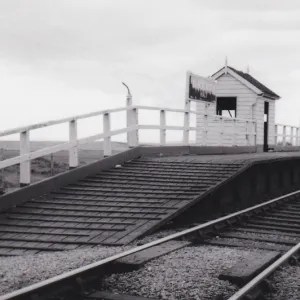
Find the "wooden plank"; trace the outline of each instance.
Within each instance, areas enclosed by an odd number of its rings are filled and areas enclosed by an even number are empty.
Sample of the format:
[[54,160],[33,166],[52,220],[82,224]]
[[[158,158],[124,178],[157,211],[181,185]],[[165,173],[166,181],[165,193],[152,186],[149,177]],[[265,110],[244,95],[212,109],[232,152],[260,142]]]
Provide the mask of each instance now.
[[[102,202],[113,203],[124,203],[147,204],[162,204],[166,201],[161,200],[157,200],[153,201],[146,199],[140,199],[138,200],[134,199],[130,199],[130,197],[123,199],[116,198],[115,196],[96,196],[91,196],[85,195],[84,200],[82,201],[95,202],[99,202],[104,203]],[[75,200],[79,200],[82,198],[76,198],[76,196],[72,195],[68,196],[54,196],[52,201],[56,201],[56,199],[67,200],[72,200],[77,201]]]
[[155,189],[149,188],[151,189],[145,189],[137,187],[138,188],[130,188],[126,189],[120,188],[114,188],[94,187],[72,187],[68,186],[61,189],[64,191],[69,191],[71,194],[74,190],[75,192],[82,191],[83,193],[88,192],[105,192],[103,193],[112,192],[116,193],[120,192],[126,194],[136,193],[151,194],[158,194],[156,193],[163,194],[174,194],[181,195],[179,194],[195,195],[195,192],[190,192],[190,190],[181,189],[175,190],[165,190],[157,188]]
[[74,182],[96,173],[100,171],[110,169],[116,165],[124,163],[126,161],[139,157],[141,148],[138,147],[133,149],[108,157],[91,164],[85,166],[79,167],[73,170],[60,174],[48,179],[42,181],[11,193],[7,193],[0,197],[0,211],[4,210],[15,205],[25,202],[31,198],[44,194],[60,187]]
[[86,236],[90,236],[89,234],[83,233],[72,233],[64,232],[67,230],[61,230],[65,233],[57,233],[50,229],[49,231],[35,230],[33,229],[29,231],[28,228],[11,228],[7,229],[7,228],[0,227],[0,234],[6,233],[19,234],[25,234],[29,235],[33,234],[46,235],[61,236],[65,236],[65,235],[77,237]]
[[130,108],[124,107],[120,107],[122,108],[111,109],[107,110],[97,111],[90,113],[79,115],[74,116],[60,119],[52,120],[45,122],[35,124],[28,126],[21,127],[13,129],[11,129],[0,132],[0,137],[14,134],[22,132],[41,128],[68,122],[73,120],[77,120],[96,116],[101,115],[108,113],[119,112],[128,110]]
[[240,233],[245,233],[249,232],[250,233],[267,234],[272,234],[274,233],[278,235],[278,234],[282,235],[286,237],[296,237],[300,239],[300,234],[294,233],[288,233],[284,232],[279,233],[275,231],[275,232],[271,230],[258,229],[252,228],[235,228],[235,231],[242,232]]
[[44,216],[38,217],[34,217],[28,216],[27,213],[24,217],[12,216],[8,215],[6,219],[21,220],[25,220],[45,222],[57,222],[72,223],[76,222],[78,224],[93,224],[104,225],[108,224],[113,225],[135,225],[135,222],[117,221],[119,222],[112,220],[104,221],[100,221],[90,220],[89,221],[90,217],[86,217],[85,220],[77,218],[67,219],[67,218],[71,216],[63,216],[61,219],[56,216],[48,218]]
[[119,264],[127,270],[132,270],[137,269],[141,267],[149,261],[169,253],[187,246],[191,244],[190,242],[184,241],[170,241],[160,245],[149,248],[128,256],[127,256],[116,261],[116,264]]
[[135,296],[120,294],[113,294],[115,293],[100,291],[98,291],[86,296],[85,295],[85,299],[90,299],[109,300],[155,300],[157,299],[150,298],[146,298],[139,296]]
[[244,240],[252,240],[265,242],[277,244],[281,244],[293,246],[299,241],[292,241],[287,239],[275,238],[271,238],[263,237],[255,235],[243,234],[239,234],[235,232],[229,232],[227,233],[222,233],[221,232],[220,237],[225,238],[232,238]]
[[[88,212],[95,212],[112,213],[116,211],[124,213],[136,214],[135,213],[139,214],[142,211],[137,209],[130,209],[130,207],[129,206],[127,210],[123,207],[118,209],[119,210],[114,210],[114,207],[111,207],[111,209],[99,209],[93,208],[95,209],[87,208],[74,208],[76,207],[67,208],[63,206],[55,205],[31,205],[30,203],[18,206],[15,210],[20,212],[22,211],[17,209],[19,208],[23,208],[44,209],[48,209],[58,211],[70,211],[74,212],[76,211],[83,212],[81,211]],[[141,208],[144,213],[145,213],[153,215],[154,214],[161,215],[165,215],[166,213],[167,212],[154,211],[151,209],[149,210],[142,207]]]
[[83,225],[79,227],[75,220],[73,226],[67,226],[63,224],[65,223],[63,222],[60,223],[64,225],[62,225],[58,224],[51,224],[54,222],[42,222],[44,223],[38,222],[33,222],[35,221],[28,223],[29,222],[19,223],[10,223],[0,222],[0,226],[10,227],[11,226],[16,227],[20,227],[24,228],[28,227],[35,228],[42,228],[65,229],[65,230],[70,229],[70,230],[75,229],[85,231],[83,230],[89,231],[93,230],[94,231],[100,231],[98,232],[105,231],[122,232],[126,229],[106,229],[98,228],[90,227],[92,226],[87,227]]
[[[121,219],[138,220],[142,218],[141,217],[134,215],[134,217],[131,213],[126,215],[122,215],[122,217],[112,216],[111,214],[113,211],[109,213],[100,213],[96,215],[91,213],[87,213],[81,212],[83,213],[77,212],[73,212],[72,210],[72,213],[67,215],[66,214],[65,212],[59,213],[56,211],[46,213],[42,212],[38,212],[30,211],[26,212],[24,210],[20,212],[16,211],[10,212],[10,214],[26,215],[47,216],[53,216],[74,217],[85,217],[98,219],[103,218],[107,218],[107,217],[115,219]],[[144,217],[141,219],[149,220],[158,220],[162,219],[159,217],[154,217],[146,216],[148,217]]]
[[[104,139],[104,156],[110,156],[112,153],[111,138],[110,136],[105,138]],[[110,113],[109,115],[108,113],[103,115],[103,129],[104,133],[112,131],[111,130],[111,126],[110,117]]]
[[69,149],[69,167],[72,168],[78,167],[79,163],[78,156],[78,145],[76,144],[77,138],[77,120],[73,120],[69,122],[69,139],[70,143],[74,143],[76,145]]
[[237,285],[242,286],[247,283],[275,261],[282,255],[278,252],[269,252],[267,253],[259,254],[254,258],[250,258],[246,257],[241,261],[236,264],[232,267],[223,271],[218,278],[222,280],[227,280],[232,283]]
[[163,202],[162,202],[160,206],[148,205],[145,203],[138,205],[136,204],[134,200],[130,202],[127,202],[127,205],[120,203],[122,204],[111,202],[113,203],[100,203],[102,202],[94,203],[89,203],[87,200],[85,204],[85,201],[75,201],[77,200],[69,201],[64,201],[60,200],[54,201],[46,201],[42,200],[40,201],[31,201],[26,203],[35,204],[33,203],[42,204],[61,205],[77,207],[79,206],[88,207],[112,207],[117,209],[120,208],[136,208],[157,209],[162,209],[162,207],[165,209],[173,209],[173,207],[167,206],[165,206]]
[[205,242],[205,244],[217,246],[231,247],[235,247],[259,249],[271,251],[280,251],[285,252],[287,251],[292,247],[280,245],[271,245],[259,244],[245,245],[245,243],[244,242],[228,241],[226,239],[222,240],[223,239],[219,239],[217,240],[213,240]]
[[[31,165],[30,161],[22,161],[24,162],[19,161],[21,162],[20,167],[20,184],[21,186],[25,186],[30,184],[30,177],[31,173],[30,166]],[[25,131],[20,133],[20,156],[25,155],[29,155],[30,153],[30,148],[29,131]],[[5,163],[6,160],[2,161]],[[0,164],[1,166],[1,161]]]
[[[52,194],[59,195],[59,196],[66,195],[70,197],[75,195],[82,196],[101,196],[117,198],[118,197],[130,198],[145,199],[160,199],[164,200],[169,199],[176,200],[187,199],[191,200],[196,196],[200,194],[198,193],[208,189],[206,188],[199,187],[199,190],[194,193],[194,197],[193,195],[186,195],[182,193],[179,198],[178,195],[175,191],[173,194],[161,194],[157,192],[157,193],[150,195],[146,195],[141,193],[131,194],[124,194],[120,192],[118,193],[107,193],[109,192],[104,193],[76,191],[72,191],[72,193],[62,191],[52,192]],[[0,203],[1,205],[1,200]]]

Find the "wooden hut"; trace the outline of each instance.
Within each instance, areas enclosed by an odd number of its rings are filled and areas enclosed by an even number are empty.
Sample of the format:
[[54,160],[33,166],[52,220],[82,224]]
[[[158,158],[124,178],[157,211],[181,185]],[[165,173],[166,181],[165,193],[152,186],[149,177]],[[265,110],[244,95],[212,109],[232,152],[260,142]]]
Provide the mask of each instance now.
[[[216,81],[215,91],[216,99],[207,106],[207,113],[210,115],[221,115],[231,118],[235,118],[243,120],[254,120],[256,123],[256,143],[258,151],[267,150],[274,147],[275,141],[275,101],[281,98],[275,93],[249,74],[239,71],[232,67],[226,65],[210,77]],[[218,145],[217,135],[210,134],[207,140],[207,145]],[[203,126],[203,117],[198,115],[197,122],[197,126]],[[204,104],[198,101],[197,106],[197,111],[203,111]],[[197,136],[197,142],[201,141],[202,137],[202,133],[199,129]],[[244,141],[238,139],[235,146],[244,146]],[[220,126],[220,122],[216,123],[211,121],[207,126]],[[242,125],[235,130],[242,130]],[[228,146],[230,145],[231,141],[228,141]]]

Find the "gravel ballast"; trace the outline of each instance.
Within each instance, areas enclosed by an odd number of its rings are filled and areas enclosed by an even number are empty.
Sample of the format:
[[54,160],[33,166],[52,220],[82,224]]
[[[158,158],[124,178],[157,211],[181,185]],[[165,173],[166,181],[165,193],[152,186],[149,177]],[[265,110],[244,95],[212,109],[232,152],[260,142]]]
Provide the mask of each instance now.
[[245,257],[255,257],[265,251],[261,250],[245,250],[230,248],[223,248],[211,246],[194,246],[184,248],[154,260],[146,264],[144,268],[133,272],[120,274],[114,274],[104,279],[103,284],[103,290],[107,290],[116,293],[140,296],[159,299],[167,299],[171,300],[176,299],[199,300],[214,299],[218,296],[222,299],[226,299],[235,292],[238,288],[227,281],[217,279],[221,272],[237,263]]
[[275,288],[276,291],[267,295],[266,298],[269,300],[300,300],[300,266],[285,266],[280,270],[276,271],[273,278],[271,282]]
[[0,295],[2,295],[52,277],[88,264],[115,254],[126,249],[123,247],[96,247],[92,248],[84,248],[76,250],[31,255],[11,257],[4,257],[0,258]]

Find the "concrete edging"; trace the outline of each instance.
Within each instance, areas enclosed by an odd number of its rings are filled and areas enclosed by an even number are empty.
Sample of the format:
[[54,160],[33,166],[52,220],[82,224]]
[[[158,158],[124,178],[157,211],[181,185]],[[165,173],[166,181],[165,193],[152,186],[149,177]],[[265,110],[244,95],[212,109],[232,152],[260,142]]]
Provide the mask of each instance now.
[[141,155],[144,157],[151,156],[174,155],[187,155],[191,154],[200,155],[235,154],[250,153],[254,153],[259,152],[258,147],[254,146],[227,147],[209,146],[148,146],[141,146]]

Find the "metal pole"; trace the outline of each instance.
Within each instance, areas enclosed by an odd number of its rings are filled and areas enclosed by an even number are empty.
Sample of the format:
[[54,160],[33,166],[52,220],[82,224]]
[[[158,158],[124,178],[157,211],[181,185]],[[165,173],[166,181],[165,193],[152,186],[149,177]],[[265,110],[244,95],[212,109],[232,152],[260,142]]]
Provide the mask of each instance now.
[[[126,126],[129,127],[133,125],[133,111],[130,109],[128,109],[126,115]],[[131,95],[129,87],[123,82],[122,83],[127,89],[126,106],[128,108],[132,106],[132,95]],[[127,135],[127,144],[129,147],[132,146],[133,142],[133,132],[128,132]]]

